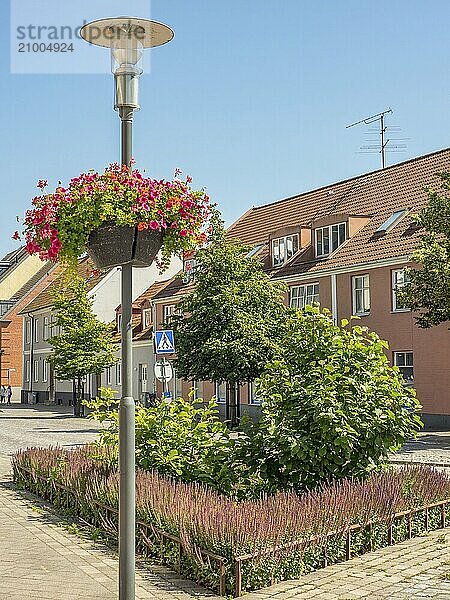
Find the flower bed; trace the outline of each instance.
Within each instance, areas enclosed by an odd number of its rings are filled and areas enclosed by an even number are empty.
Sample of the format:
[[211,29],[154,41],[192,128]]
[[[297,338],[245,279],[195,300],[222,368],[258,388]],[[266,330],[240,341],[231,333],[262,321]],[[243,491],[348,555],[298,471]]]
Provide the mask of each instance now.
[[[137,471],[136,507],[138,524],[137,543],[139,550],[163,561],[188,577],[226,594],[240,595],[244,591],[254,590],[281,580],[296,578],[317,568],[445,526],[450,514],[450,477],[429,467],[406,467],[399,470],[371,476],[366,482],[342,481],[302,495],[283,493],[253,501],[236,502],[199,485],[177,483],[153,473]],[[13,458],[14,481],[59,506],[65,506],[87,521],[106,530],[110,535],[117,536],[118,479],[113,459],[104,448],[84,447],[73,451],[37,448],[18,452]]]

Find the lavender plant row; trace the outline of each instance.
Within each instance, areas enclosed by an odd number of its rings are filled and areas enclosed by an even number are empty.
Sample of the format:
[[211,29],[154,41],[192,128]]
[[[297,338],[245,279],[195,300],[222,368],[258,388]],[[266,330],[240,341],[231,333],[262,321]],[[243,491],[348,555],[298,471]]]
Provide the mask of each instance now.
[[[450,498],[450,477],[430,467],[411,466],[371,476],[366,482],[343,480],[304,494],[281,493],[251,501],[236,502],[200,485],[178,483],[154,473],[137,471],[136,514],[141,526],[137,541],[138,547],[179,570],[184,575],[228,595],[256,589],[280,580],[296,578],[309,571],[429,530],[441,527],[450,516],[449,506],[445,504],[397,518],[393,516],[422,507],[431,506]],[[20,485],[60,506],[65,506],[87,521],[117,536],[118,478],[113,456],[106,448],[84,447],[74,450],[33,448],[17,452],[12,459],[14,479]]]

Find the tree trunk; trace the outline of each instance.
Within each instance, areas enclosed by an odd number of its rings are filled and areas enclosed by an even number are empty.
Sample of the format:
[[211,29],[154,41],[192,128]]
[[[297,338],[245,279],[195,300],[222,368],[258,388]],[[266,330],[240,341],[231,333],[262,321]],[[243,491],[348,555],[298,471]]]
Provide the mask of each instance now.
[[80,417],[84,417],[84,407],[82,403],[84,396],[84,388],[82,378],[78,376],[76,383],[76,390],[74,406],[74,416]]
[[229,427],[233,429],[239,425],[240,419],[240,400],[239,395],[240,388],[238,383],[232,382],[228,382],[226,390],[226,418],[229,423]]

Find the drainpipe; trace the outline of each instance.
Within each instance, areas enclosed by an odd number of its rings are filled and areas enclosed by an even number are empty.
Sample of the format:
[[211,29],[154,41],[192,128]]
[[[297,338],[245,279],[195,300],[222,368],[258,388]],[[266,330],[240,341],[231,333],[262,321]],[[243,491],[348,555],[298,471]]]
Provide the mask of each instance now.
[[331,274],[331,310],[334,323],[337,324],[338,322],[338,313],[337,290],[337,278],[336,274]]
[[[33,392],[34,368],[34,319],[31,313],[27,313],[27,317],[31,320],[30,333],[30,369],[29,374],[30,372],[29,391],[29,399]],[[25,333],[26,335],[26,330]]]

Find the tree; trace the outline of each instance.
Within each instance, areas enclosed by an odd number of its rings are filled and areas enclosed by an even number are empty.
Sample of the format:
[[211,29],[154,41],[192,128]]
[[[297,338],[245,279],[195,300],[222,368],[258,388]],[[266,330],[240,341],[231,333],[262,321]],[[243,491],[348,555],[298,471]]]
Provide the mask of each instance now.
[[318,308],[306,307],[305,312],[292,310],[286,320],[280,349],[257,383],[257,393],[262,402],[262,417],[259,423],[249,427],[248,435],[240,446],[240,452],[254,473],[259,473],[263,491],[272,492],[294,488],[299,491],[314,487],[323,482],[346,477],[364,477],[383,464],[388,453],[398,448],[420,428],[421,422],[417,412],[420,407],[413,389],[406,387],[397,367],[390,367],[385,351],[388,345],[375,334],[360,326],[349,327],[348,321],[342,321],[342,327],[335,324],[327,311],[320,313]]
[[402,303],[415,311],[419,311],[415,318],[418,325],[424,329],[450,320],[450,199],[449,195],[450,185],[450,173],[442,173],[441,178],[441,191],[428,190],[428,204],[416,217],[417,224],[424,230],[420,238],[420,244],[410,259],[416,263],[418,268],[407,268],[406,272],[410,281],[403,287],[397,290],[397,296]]
[[283,287],[271,282],[268,275],[263,272],[261,261],[249,255],[249,249],[238,241],[227,237],[219,214],[215,213],[212,218],[208,245],[196,253],[195,288],[180,301],[178,314],[173,317],[172,323],[176,338],[177,358],[175,364],[178,374],[188,380],[227,382],[227,417],[234,427],[238,422],[238,389],[241,384],[253,380],[259,376],[268,360],[272,357],[277,342],[278,332],[285,310],[283,302]]
[[53,308],[54,312],[53,325],[61,328],[61,334],[48,339],[53,350],[48,359],[54,370],[56,376],[61,379],[74,381],[76,389],[74,408],[74,415],[83,416],[83,377],[92,374],[100,374],[104,369],[112,365],[117,361],[114,355],[115,347],[112,341],[111,326],[98,320],[92,310],[92,299],[88,298],[85,280],[71,269],[63,275],[57,287],[53,293]]

